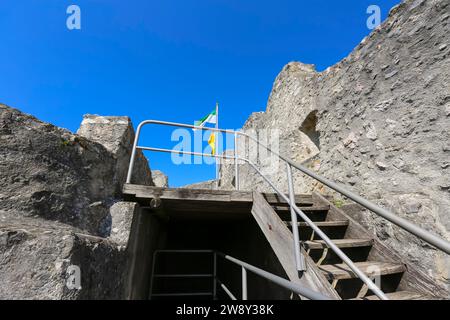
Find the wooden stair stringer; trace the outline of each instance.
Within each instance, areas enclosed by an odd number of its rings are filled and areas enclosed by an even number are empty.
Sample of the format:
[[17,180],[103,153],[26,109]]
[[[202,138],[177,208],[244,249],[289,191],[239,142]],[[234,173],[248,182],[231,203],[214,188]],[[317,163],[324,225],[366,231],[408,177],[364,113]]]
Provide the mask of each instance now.
[[339,208],[318,192],[313,192],[313,198],[317,205],[329,205],[330,207],[327,218],[329,221],[349,220],[349,225],[347,229],[346,237],[351,238],[373,238],[373,244],[369,258],[370,260],[383,261],[397,263],[403,263],[406,267],[402,280],[397,291],[414,291],[420,294],[440,299],[448,296],[447,291],[443,288],[435,283],[426,273],[407,261],[397,252],[380,241],[375,235],[371,233],[351,216]]
[[303,277],[299,278],[296,268],[294,254],[294,250],[293,237],[292,233],[270,205],[259,192],[253,192],[253,199],[252,214],[276,255],[282,267],[290,280],[336,300],[341,300],[340,296],[327,280],[326,278],[315,264],[313,260],[308,256],[303,248],[301,249],[305,259],[307,271],[303,273]]

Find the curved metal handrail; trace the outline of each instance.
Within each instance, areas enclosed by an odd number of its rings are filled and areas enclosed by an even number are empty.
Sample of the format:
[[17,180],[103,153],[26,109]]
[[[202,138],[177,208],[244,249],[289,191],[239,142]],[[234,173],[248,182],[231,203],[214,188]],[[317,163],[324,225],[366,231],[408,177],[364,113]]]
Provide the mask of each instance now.
[[371,290],[382,300],[388,300],[387,296],[383,292],[371,279],[364,274],[338,246],[336,246],[328,236],[311,220],[308,217],[302,210],[298,208],[294,201],[292,201],[283,193],[266,177],[260,171],[254,164],[249,161],[247,161],[253,168],[254,170],[258,172],[285,201],[291,206],[294,210],[314,231],[327,245],[328,247],[332,249],[337,256],[359,277],[368,287]]
[[[331,298],[292,281],[288,280],[269,272],[221,252],[213,250],[172,250],[155,250],[153,254],[153,263],[152,272],[155,272],[155,258],[158,253],[210,253],[214,255],[214,269],[216,269],[216,255],[239,266],[246,270],[243,274],[243,299],[246,300],[247,296],[246,271],[249,271],[284,288],[309,299],[314,300],[331,300]],[[220,280],[216,279],[216,270],[214,270],[214,281],[221,283]],[[236,299],[230,292],[225,289],[226,293],[232,298]],[[152,290],[150,287],[150,293]]]
[[322,177],[311,170],[301,165],[297,164],[288,158],[282,156],[253,137],[243,132],[239,132],[237,133],[249,138],[293,167],[299,170],[305,174],[347,197],[371,211],[384,218],[405,230],[413,234],[444,252],[450,255],[450,242],[449,242],[418,226],[403,218],[396,215],[368,200],[327,179]]
[[234,156],[204,154],[195,152],[138,146],[138,141],[142,127],[147,124],[155,124],[180,127],[226,133],[235,135],[235,144],[237,135],[241,135],[247,137],[266,149],[288,164],[336,191],[358,203],[364,207],[429,243],[446,253],[450,255],[450,242],[441,238],[382,208],[364,198],[349,191],[335,183],[321,176],[301,165],[294,163],[291,159],[284,157],[245,132],[196,126],[178,123],[154,120],[145,120],[138,125],[135,138],[127,176],[127,183],[131,183],[132,172],[137,149],[152,151],[193,155],[196,156],[204,156],[225,159],[234,159],[237,167],[237,161],[240,160],[249,164],[257,173],[263,177],[266,181],[291,207],[316,233],[349,267],[380,299],[387,300],[386,296],[351,260],[348,256],[333,243],[331,239],[316,226],[296,205],[294,200],[292,201],[283,193],[248,159],[239,157],[236,152]]
[[[134,162],[136,154],[137,146],[141,130],[144,125],[150,124],[154,124],[179,127],[210,131],[227,133],[232,134],[237,134],[237,131],[229,130],[204,127],[197,126],[171,122],[154,120],[144,120],[138,125],[135,136],[129,167],[127,174],[126,183],[131,183],[132,173],[134,166]],[[221,156],[214,155],[213,157],[220,158]],[[146,147],[139,147],[139,149],[143,149]],[[201,155],[199,154],[191,154],[194,155]],[[149,150],[152,151],[158,151],[156,150]],[[153,149],[158,149],[157,147]],[[147,150],[150,148],[146,148]]]

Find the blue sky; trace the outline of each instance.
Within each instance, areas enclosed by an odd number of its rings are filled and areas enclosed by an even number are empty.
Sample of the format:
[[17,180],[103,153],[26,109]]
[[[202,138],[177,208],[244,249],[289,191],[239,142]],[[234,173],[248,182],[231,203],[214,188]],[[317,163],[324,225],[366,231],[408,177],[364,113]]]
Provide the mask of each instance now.
[[[16,108],[59,126],[76,131],[84,114],[117,115],[129,115],[135,126],[144,119],[153,119],[189,123],[199,119],[213,109],[216,101],[220,103],[220,127],[238,129],[252,112],[264,110],[274,79],[283,66],[291,60],[315,64],[318,70],[323,70],[344,58],[371,31],[366,27],[367,7],[372,4],[380,5],[383,20],[398,0],[319,1],[281,0],[276,1],[212,0],[161,0],[157,1],[131,0],[2,0],[0,4],[0,102]],[[159,169],[169,174],[171,187],[214,178],[214,165],[177,166],[171,163],[169,155],[147,154],[153,169]],[[142,144],[171,148],[176,144],[170,141],[170,130],[150,126],[143,134]],[[66,9],[71,3],[81,7],[81,30],[67,30],[66,25]]]

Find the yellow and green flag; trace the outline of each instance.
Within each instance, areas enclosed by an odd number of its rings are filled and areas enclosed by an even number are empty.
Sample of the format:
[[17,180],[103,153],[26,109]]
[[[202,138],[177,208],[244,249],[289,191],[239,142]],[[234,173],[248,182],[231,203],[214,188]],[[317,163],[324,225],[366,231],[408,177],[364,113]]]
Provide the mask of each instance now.
[[[198,127],[204,127],[206,123],[217,124],[217,108],[211,112],[200,120],[194,122],[194,125]],[[216,149],[215,138],[215,133],[211,133],[211,134],[208,140],[208,144],[211,148],[211,154],[214,156],[216,152],[215,147]],[[198,129],[193,129],[194,131]]]
[[208,140],[208,144],[211,148],[212,151],[211,152],[212,155],[215,155],[215,134],[213,133],[212,132]]
[[207,123],[217,124],[215,123],[217,122],[216,109],[209,114],[204,117],[198,121],[195,121],[194,125],[197,126],[202,127]]

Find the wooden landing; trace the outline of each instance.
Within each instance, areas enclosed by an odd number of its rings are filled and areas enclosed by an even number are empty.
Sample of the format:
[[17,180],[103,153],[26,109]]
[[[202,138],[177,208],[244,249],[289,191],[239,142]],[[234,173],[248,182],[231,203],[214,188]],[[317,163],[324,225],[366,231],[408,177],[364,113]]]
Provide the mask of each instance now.
[[[126,201],[138,202],[142,206],[158,212],[172,217],[181,219],[185,217],[190,219],[197,218],[251,218],[251,209],[253,201],[253,192],[241,191],[215,190],[172,188],[164,188],[130,184],[125,184],[123,188],[123,196]],[[271,204],[282,206],[287,205],[285,201],[276,194],[270,193],[264,193],[264,198]],[[312,206],[313,202],[312,195],[301,194],[296,196],[296,201],[298,205],[307,206]]]

